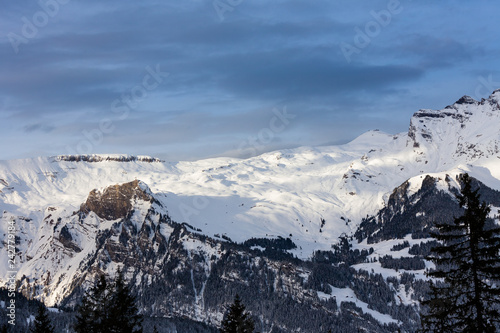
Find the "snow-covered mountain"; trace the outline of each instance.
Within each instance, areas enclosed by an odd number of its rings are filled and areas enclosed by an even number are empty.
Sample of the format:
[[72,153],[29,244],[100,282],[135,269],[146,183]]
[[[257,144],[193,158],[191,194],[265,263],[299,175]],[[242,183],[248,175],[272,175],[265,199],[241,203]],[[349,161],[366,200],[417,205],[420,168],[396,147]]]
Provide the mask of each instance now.
[[[345,146],[305,147],[278,151],[247,159],[219,158],[190,162],[169,163],[151,159],[122,156],[102,156],[84,161],[66,156],[0,162],[0,208],[4,219],[10,215],[23,216],[34,221],[33,232],[41,228],[49,207],[71,211],[76,210],[87,198],[90,191],[139,179],[150,187],[175,221],[188,223],[209,236],[226,235],[234,241],[240,242],[251,237],[287,237],[292,233],[292,240],[300,246],[296,253],[300,258],[308,258],[314,249],[328,249],[341,233],[353,233],[363,217],[373,214],[384,206],[392,190],[408,179],[425,174],[449,173],[454,174],[465,171],[494,188],[500,189],[500,91],[496,90],[488,99],[478,102],[466,96],[441,111],[420,110],[412,117],[408,133],[391,135],[376,131],[367,132]],[[323,228],[321,219],[325,220]]]
[[[278,258],[264,260],[258,256],[258,241],[249,249],[227,249],[226,240],[242,243],[250,239],[289,239],[297,246],[286,251],[303,260],[313,258],[314,250],[330,251],[341,235],[355,235],[362,242],[356,247],[367,250],[371,247],[366,238],[381,239],[383,232],[366,217],[378,216],[378,221],[397,221],[395,212],[407,210],[410,203],[424,202],[424,189],[436,196],[440,190],[449,193],[459,187],[458,175],[466,172],[493,190],[500,190],[500,89],[487,98],[477,102],[466,95],[441,111],[419,110],[411,119],[408,132],[392,135],[376,131],[367,132],[346,145],[282,150],[247,159],[219,158],[190,162],[169,163],[145,156],[105,155],[44,157],[0,162],[0,233],[7,239],[9,221],[15,222],[19,265],[17,278],[24,293],[43,300],[48,304],[70,303],[80,295],[79,288],[92,282],[95,273],[104,271],[112,275],[119,264],[130,268],[128,278],[141,290],[163,283],[160,277],[179,280],[193,295],[192,307],[179,303],[174,313],[216,325],[222,317],[215,305],[206,304],[205,287],[209,290],[215,274],[228,284],[238,280],[243,268],[223,266],[225,275],[217,275],[214,270],[236,252],[275,277],[275,283],[286,281],[284,293],[307,303],[330,299],[334,294],[350,296],[353,291],[330,282],[331,288],[308,297],[314,269],[298,263],[293,270],[282,272]],[[398,319],[366,307],[382,324],[398,323]],[[153,305],[142,299],[144,307],[160,316],[168,305]],[[0,286],[7,283],[8,262],[4,259],[1,263]],[[188,274],[185,279],[165,273],[166,267]],[[386,254],[386,245],[375,246],[373,257]],[[7,259],[7,243],[2,242],[0,253]],[[173,260],[173,252],[183,259],[179,262]]]

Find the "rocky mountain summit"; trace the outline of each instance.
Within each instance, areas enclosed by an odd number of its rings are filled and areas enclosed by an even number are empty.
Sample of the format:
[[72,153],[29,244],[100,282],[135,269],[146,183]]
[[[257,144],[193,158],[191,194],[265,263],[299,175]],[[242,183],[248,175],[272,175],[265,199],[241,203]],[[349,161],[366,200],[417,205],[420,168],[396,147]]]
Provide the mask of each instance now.
[[107,187],[101,192],[95,189],[91,191],[85,203],[80,208],[80,213],[85,214],[93,212],[99,217],[106,220],[114,220],[124,218],[132,212],[132,203],[138,200],[159,204],[159,202],[153,198],[151,191],[146,184],[137,180],[131,182]]
[[500,123],[500,90],[495,90],[489,98],[477,101],[468,96],[464,96],[453,104],[440,111],[428,110],[420,110],[412,117],[408,134],[409,142],[417,149],[420,145],[429,146],[439,146],[448,145],[448,151],[442,151],[441,159],[464,159],[469,162],[479,158],[498,155],[500,151],[500,141],[498,133],[493,126],[488,126],[488,122]]

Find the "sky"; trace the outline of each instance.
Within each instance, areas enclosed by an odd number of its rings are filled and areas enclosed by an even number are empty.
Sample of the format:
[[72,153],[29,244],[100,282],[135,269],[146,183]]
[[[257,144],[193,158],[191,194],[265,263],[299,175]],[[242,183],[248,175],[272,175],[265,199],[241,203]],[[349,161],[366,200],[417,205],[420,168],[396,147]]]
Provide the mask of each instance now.
[[500,88],[500,38],[498,23],[499,1],[367,0],[271,0],[147,0],[143,1],[51,0],[29,1],[3,0],[0,7],[0,160],[64,154],[112,153],[155,156],[169,161],[190,160],[222,156],[245,158],[269,151],[294,147],[343,144],[369,130],[377,129],[393,134],[406,131],[412,114],[422,108],[441,109],[465,95],[478,99],[487,98],[494,89]]

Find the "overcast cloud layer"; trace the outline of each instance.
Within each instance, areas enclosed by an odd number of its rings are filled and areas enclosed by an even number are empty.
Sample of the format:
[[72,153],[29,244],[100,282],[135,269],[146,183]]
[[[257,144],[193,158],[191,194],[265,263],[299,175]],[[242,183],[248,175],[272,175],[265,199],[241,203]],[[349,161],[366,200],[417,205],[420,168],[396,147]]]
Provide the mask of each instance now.
[[500,39],[498,31],[499,1],[364,0],[268,1],[253,0],[109,1],[46,0],[3,2],[0,14],[0,159],[75,153],[116,153],[153,155],[168,160],[189,160],[215,156],[247,157],[261,152],[288,147],[344,143],[373,128],[392,133],[406,131],[411,115],[420,108],[442,108],[466,94],[480,100],[500,86]]

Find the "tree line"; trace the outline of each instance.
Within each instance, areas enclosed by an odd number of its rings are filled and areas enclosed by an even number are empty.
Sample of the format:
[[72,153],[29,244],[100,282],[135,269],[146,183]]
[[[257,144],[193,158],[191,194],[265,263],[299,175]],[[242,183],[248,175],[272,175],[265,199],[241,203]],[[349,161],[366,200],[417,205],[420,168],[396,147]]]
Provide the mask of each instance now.
[[[142,318],[135,304],[135,299],[132,295],[129,286],[125,283],[122,271],[118,270],[115,280],[109,283],[104,275],[100,275],[97,283],[85,293],[81,302],[77,308],[76,321],[73,328],[76,333],[142,333]],[[42,304],[39,309],[31,328],[31,333],[55,333],[54,328],[49,319],[46,307]]]
[[[143,333],[142,322],[143,318],[135,304],[135,299],[132,295],[129,286],[125,284],[123,273],[119,270],[115,279],[111,284],[104,275],[100,275],[96,284],[86,292],[80,304],[77,308],[76,321],[73,327],[75,333]],[[253,333],[255,328],[254,320],[246,310],[238,294],[236,295],[233,303],[226,312],[220,328],[220,333]],[[55,333],[54,327],[50,321],[47,308],[41,303],[36,316],[31,326],[30,333]],[[0,328],[0,333],[7,332],[7,325]],[[152,333],[159,333],[155,325]]]

